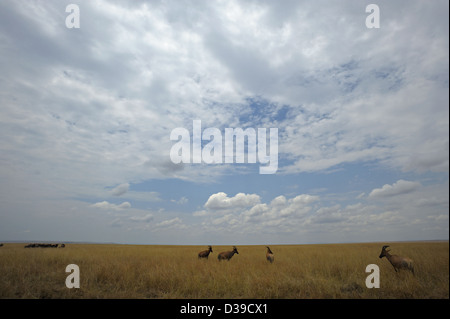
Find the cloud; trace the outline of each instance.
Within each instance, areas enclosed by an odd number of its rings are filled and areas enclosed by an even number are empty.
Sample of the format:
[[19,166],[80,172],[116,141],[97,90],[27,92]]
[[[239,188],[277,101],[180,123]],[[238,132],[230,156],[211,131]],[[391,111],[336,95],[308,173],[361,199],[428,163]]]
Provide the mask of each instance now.
[[179,228],[185,228],[185,226],[182,221],[179,217],[176,217],[171,219],[162,221],[156,224],[155,227],[158,228],[170,228],[174,227]]
[[328,207],[322,207],[316,211],[313,218],[310,222],[312,221],[319,224],[326,223],[336,223],[344,221],[348,218],[338,204],[334,206]]
[[161,196],[160,198],[161,194],[159,192],[151,191],[128,191],[124,197],[129,200],[133,200],[145,202],[158,202],[162,201]]
[[[338,5],[323,6],[297,2],[274,4],[266,1],[245,4],[237,2],[192,4],[188,13],[181,4],[138,3],[131,5],[115,2],[100,1],[101,6],[84,3],[82,13],[83,26],[77,30],[69,30],[62,24],[64,13],[52,1],[43,5],[37,14],[33,4],[2,6],[0,21],[15,27],[3,29],[1,36],[5,41],[4,60],[2,71],[3,80],[1,133],[10,143],[4,147],[7,162],[15,166],[43,169],[37,162],[51,163],[45,172],[54,179],[71,180],[79,186],[88,180],[90,185],[114,185],[119,180],[139,181],[155,178],[173,178],[208,181],[204,176],[221,175],[235,168],[231,165],[211,165],[199,166],[175,165],[169,160],[170,132],[174,127],[188,127],[193,119],[200,119],[209,127],[250,127],[259,125],[279,127],[280,156],[285,164],[278,169],[285,174],[328,170],[342,164],[373,160],[406,171],[448,171],[448,41],[445,32],[433,32],[434,28],[445,31],[446,17],[438,4],[431,6],[415,2],[408,14],[393,18],[375,33],[356,22],[366,13],[348,2]],[[400,4],[388,3],[383,12],[398,12]],[[73,43],[86,54],[80,55],[73,51]],[[289,110],[289,116],[277,116],[281,110]],[[418,41],[406,41],[413,37]]]
[[132,205],[128,202],[124,202],[118,205],[116,204],[110,203],[107,201],[101,201],[103,202],[98,202],[96,203],[91,205],[91,207],[98,208],[105,210],[113,210],[118,211],[130,208],[131,206]]
[[287,227],[292,224],[294,220],[305,217],[312,209],[311,204],[319,200],[318,196],[303,194],[288,199],[282,195],[276,197],[269,203],[261,203],[260,196],[256,194],[247,194],[239,193],[232,197],[228,197],[223,191],[210,196],[204,206],[204,210],[194,212],[193,216],[208,219],[202,223],[206,225],[210,223],[217,226],[227,227],[244,228],[253,225],[258,225],[254,230],[258,228],[262,225],[275,225]]
[[109,225],[112,227],[116,227],[118,228],[123,226],[123,222],[120,218],[116,218],[110,222]]
[[181,205],[185,204],[189,202],[188,198],[184,196],[183,196],[178,200],[176,200],[172,199],[171,202]]
[[112,195],[117,196],[119,196],[125,194],[129,189],[129,183],[124,183],[117,186],[111,191]]
[[204,206],[208,210],[216,210],[231,209],[242,208],[252,206],[260,202],[260,197],[255,194],[250,194],[238,193],[233,197],[229,197],[225,192],[220,192],[210,196]]
[[[188,10],[182,2],[100,1],[83,1],[81,8],[81,29],[67,29],[64,24],[66,14],[59,1],[46,1],[39,4],[29,1],[0,2],[0,181],[1,233],[8,232],[14,237],[15,225],[28,225],[23,229],[46,229],[42,216],[61,216],[68,198],[97,199],[72,202],[81,207],[71,221],[77,222],[84,213],[98,209],[109,210],[111,214],[91,214],[83,229],[93,238],[102,238],[98,228],[109,223],[104,215],[134,214],[114,221],[111,225],[126,225],[135,231],[140,217],[145,227],[136,241],[147,242],[148,229],[154,226],[147,210],[135,208],[144,204],[154,209],[173,207],[169,199],[189,200],[189,205],[178,205],[170,218],[152,211],[155,220],[163,224],[188,225],[189,206],[198,207],[191,219],[206,229],[213,221],[219,229],[226,225],[243,234],[292,234],[291,239],[314,230],[311,238],[338,238],[352,235],[353,226],[370,225],[381,216],[386,220],[402,221],[411,234],[422,228],[409,228],[409,217],[414,218],[416,227],[439,226],[430,222],[448,214],[448,196],[439,189],[448,187],[449,151],[448,0],[383,3],[381,28],[376,30],[365,28],[365,6],[348,1],[327,4],[311,1],[191,1]],[[253,183],[248,165],[175,165],[170,160],[170,131],[177,127],[191,128],[193,119],[201,119],[204,127],[277,127],[279,131],[279,175],[298,180],[294,184],[306,194],[286,194],[284,181],[265,187]],[[342,180],[333,176],[325,184],[313,186],[327,189],[315,197],[305,177],[341,169],[346,176],[358,174],[351,168],[363,166],[380,168],[380,188],[354,189],[351,196],[330,194]],[[181,185],[150,192],[130,190],[130,185],[159,184]],[[209,185],[225,183],[211,193]],[[401,176],[392,184],[391,171]],[[159,241],[173,240],[174,231]],[[201,193],[191,197],[190,191],[198,188]],[[229,175],[238,188],[232,188]],[[121,195],[122,203],[113,203]],[[335,202],[326,199],[335,196]]]
[[369,198],[376,198],[391,197],[399,195],[406,194],[410,193],[418,189],[422,185],[418,182],[414,182],[402,180],[399,180],[392,185],[386,184],[381,188],[374,189],[369,193]]
[[153,221],[154,217],[153,214],[150,213],[143,216],[134,216],[129,218],[130,221],[137,222],[143,222],[147,223]]
[[[326,194],[322,197],[308,194],[301,194],[290,197],[280,195],[267,202],[258,201],[249,206],[232,208],[228,203],[225,209],[218,205],[213,209],[205,208],[192,214],[201,221],[202,231],[206,233],[211,233],[211,224],[215,233],[221,233],[246,234],[246,238],[262,238],[275,240],[281,238],[297,241],[301,238],[306,241],[327,242],[331,238],[338,240],[345,241],[349,234],[360,241],[369,241],[378,238],[401,238],[408,235],[412,228],[419,238],[426,232],[425,228],[434,223],[440,233],[445,232],[448,227],[438,225],[438,221],[448,219],[448,187],[428,186],[424,187],[418,182],[400,180],[391,185],[386,185],[371,192],[369,196],[359,196],[355,197],[353,192],[346,195],[333,196],[331,201]],[[220,192],[215,194],[218,198],[231,199]],[[374,201],[375,198],[388,200]],[[422,210],[425,204],[427,211]]]

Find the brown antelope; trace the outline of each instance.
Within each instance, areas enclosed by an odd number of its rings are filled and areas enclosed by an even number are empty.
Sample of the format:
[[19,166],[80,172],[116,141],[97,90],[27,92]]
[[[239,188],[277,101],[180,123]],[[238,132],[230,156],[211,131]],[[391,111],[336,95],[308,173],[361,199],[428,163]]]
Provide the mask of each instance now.
[[212,247],[210,246],[208,246],[208,250],[205,250],[198,253],[198,258],[201,259],[199,258],[204,258],[208,259],[210,253],[213,252]]
[[267,250],[266,255],[266,259],[271,263],[273,263],[274,259],[274,257],[273,253],[269,247],[267,246],[266,245]]
[[390,250],[386,250],[389,246],[386,245],[382,247],[381,255],[380,253],[379,258],[381,258],[386,257],[392,265],[393,266],[395,271],[397,272],[401,269],[405,269],[411,271],[414,276],[414,267],[413,262],[410,258],[393,255],[389,254]]
[[232,258],[235,253],[238,254],[239,254],[236,247],[234,246],[233,245],[233,250],[231,251],[222,252],[218,254],[218,260],[221,261],[223,259],[227,259],[228,261]]

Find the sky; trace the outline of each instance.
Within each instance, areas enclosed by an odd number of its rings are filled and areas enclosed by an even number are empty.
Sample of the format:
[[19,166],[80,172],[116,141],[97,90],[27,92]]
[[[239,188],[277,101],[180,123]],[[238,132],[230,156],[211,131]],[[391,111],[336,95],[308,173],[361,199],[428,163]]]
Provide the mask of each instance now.
[[[223,245],[266,244],[296,244],[449,239],[449,1],[356,1],[262,1],[113,1],[1,0],[0,13],[0,241],[112,242],[126,244]],[[173,163],[170,150],[182,140],[170,140],[172,130],[183,127],[194,141],[194,121],[201,121],[201,132],[209,128],[225,136],[226,128],[278,129],[278,162],[275,174],[260,174],[263,162],[195,163],[195,154],[190,154],[190,163]],[[367,28],[366,19],[375,12],[365,10],[373,2],[379,7],[379,28]],[[74,11],[65,9],[71,3],[79,7],[79,27],[67,27],[76,20]],[[208,145],[209,137],[199,145]]]

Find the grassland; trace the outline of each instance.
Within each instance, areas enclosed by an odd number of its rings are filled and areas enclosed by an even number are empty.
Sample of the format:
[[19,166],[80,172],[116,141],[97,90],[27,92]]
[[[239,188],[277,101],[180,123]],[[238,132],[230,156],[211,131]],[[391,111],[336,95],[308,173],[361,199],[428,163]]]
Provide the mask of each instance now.
[[[240,253],[228,261],[217,262],[217,253],[228,249],[232,246],[213,246],[214,251],[207,260],[197,260],[197,253],[207,246],[165,246],[70,244],[65,248],[37,248],[25,249],[23,244],[6,244],[0,248],[0,298],[185,298],[189,299],[204,298],[249,298],[253,299],[270,298],[296,299],[351,298],[449,298],[449,242],[409,242],[405,243],[390,243],[393,254],[409,256],[415,261],[416,276],[404,271],[397,274],[387,260],[378,258],[383,243],[308,245],[290,245],[270,246],[275,255],[275,262],[271,264],[265,261],[265,246],[237,246]],[[377,264],[380,269],[380,288],[367,289],[365,285],[366,276],[365,269],[368,264]],[[68,264],[77,264],[80,269],[80,288],[68,289],[65,285],[66,278],[69,274],[64,271]]]

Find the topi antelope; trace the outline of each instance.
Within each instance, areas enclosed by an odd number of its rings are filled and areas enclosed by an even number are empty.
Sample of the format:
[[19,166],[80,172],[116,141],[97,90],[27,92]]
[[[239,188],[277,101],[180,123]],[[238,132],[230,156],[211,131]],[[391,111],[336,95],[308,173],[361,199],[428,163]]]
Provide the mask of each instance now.
[[223,259],[227,259],[228,261],[232,258],[235,253],[238,254],[239,254],[236,247],[234,246],[233,245],[233,250],[231,251],[222,252],[218,254],[218,260],[221,261]]
[[390,250],[386,250],[389,246],[386,245],[382,247],[381,255],[380,253],[379,258],[386,257],[392,265],[397,273],[400,269],[405,269],[411,271],[414,276],[414,267],[413,262],[410,258],[393,255],[389,254]]
[[267,250],[266,255],[266,259],[271,263],[273,263],[274,259],[274,257],[273,253],[269,247],[267,246],[266,245]]
[[208,259],[209,254],[213,251],[211,246],[208,246],[208,250],[205,250],[198,253],[198,258],[201,259],[199,258],[204,258]]

